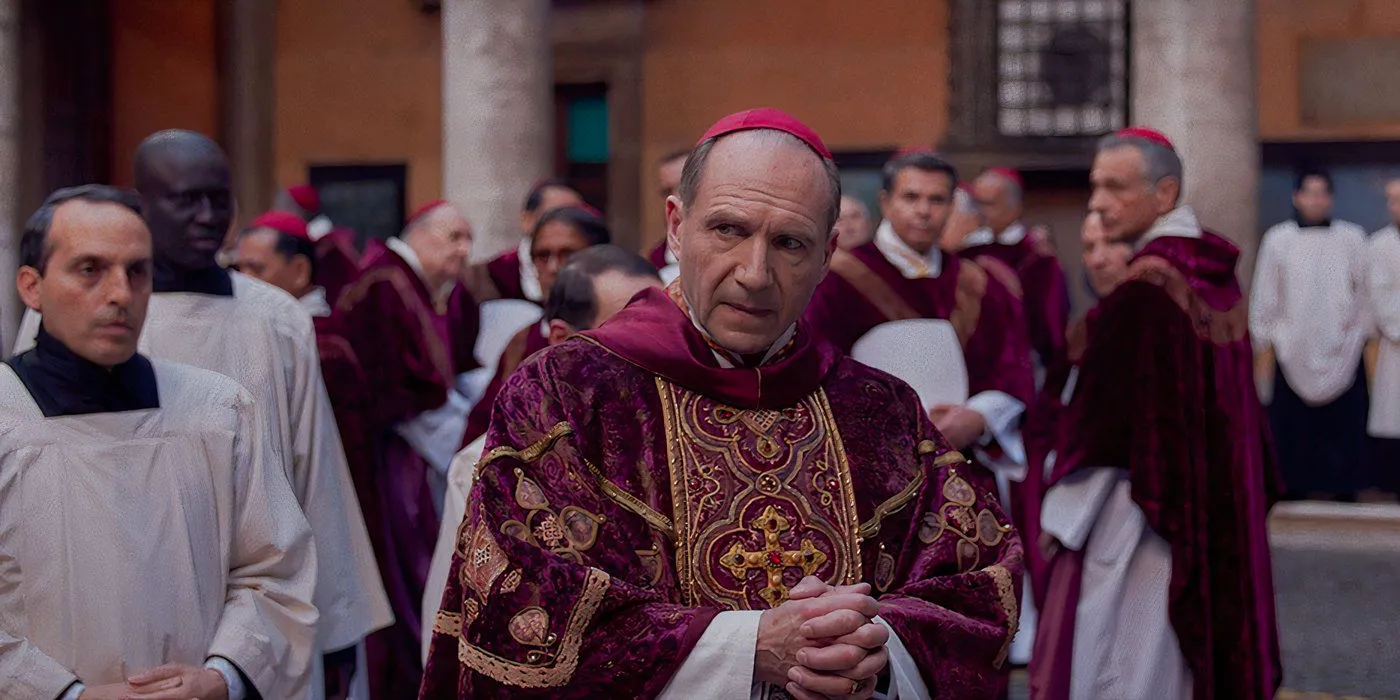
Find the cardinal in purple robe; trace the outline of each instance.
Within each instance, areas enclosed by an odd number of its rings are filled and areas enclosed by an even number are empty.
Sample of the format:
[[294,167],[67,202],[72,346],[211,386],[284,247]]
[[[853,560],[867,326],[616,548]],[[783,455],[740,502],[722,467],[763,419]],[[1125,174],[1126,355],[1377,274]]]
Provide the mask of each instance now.
[[994,698],[1005,687],[1007,650],[1017,627],[1021,542],[992,495],[971,483],[966,462],[931,424],[911,389],[897,379],[852,361],[801,318],[831,259],[840,191],[832,156],[812,130],[780,111],[765,109],[730,115],[707,131],[687,161],[687,186],[667,201],[668,237],[679,258],[680,276],[668,290],[646,289],[604,326],[532,355],[508,379],[495,408],[435,626],[421,698],[747,697],[868,698],[878,692],[906,697]]
[[563,180],[551,178],[539,181],[530,188],[521,212],[521,238],[518,245],[483,264],[473,266],[466,272],[469,290],[478,302],[500,299],[520,299],[542,304],[548,286],[541,284],[539,273],[530,252],[531,238],[539,220],[546,212],[563,207],[587,207],[581,195]]
[[1028,227],[1022,222],[1024,182],[1018,171],[1008,168],[993,168],[980,175],[972,185],[973,195],[985,225],[963,239],[961,255],[985,265],[987,259],[996,259],[1014,271],[1021,294],[1030,342],[1042,370],[1063,351],[1070,310],[1068,287],[1059,261],[1050,245],[1048,231],[1039,227]]
[[335,225],[323,210],[320,195],[312,185],[303,184],[290,187],[278,194],[275,204],[276,210],[293,213],[306,222],[308,235],[313,244],[316,275],[313,282],[323,289],[327,303],[333,307],[344,289],[358,277],[359,271],[360,253],[357,248],[355,231],[347,227]]
[[393,605],[396,625],[365,640],[373,698],[410,697],[421,680],[421,665],[415,649],[420,632],[419,607],[439,523],[429,475],[444,472],[458,446],[466,418],[466,407],[453,400],[457,375],[476,367],[473,356],[478,320],[476,304],[464,287],[456,282],[470,253],[471,231],[461,213],[451,203],[436,202],[414,216],[400,236],[370,247],[359,279],[344,292],[336,310],[336,323],[363,370],[366,409],[362,422],[365,439],[372,444],[371,490],[359,494],[367,512],[376,513],[380,528],[371,533],[385,586]]
[[1019,481],[1025,471],[1019,431],[1025,409],[1035,393],[1030,347],[1015,272],[995,259],[978,264],[938,246],[953,209],[957,173],[950,164],[929,151],[911,150],[894,157],[885,167],[881,198],[883,218],[872,243],[833,256],[830,273],[817,290],[807,314],[815,329],[846,352],[867,332],[881,323],[919,318],[944,319],[951,323],[963,348],[971,396],[964,406],[934,407],[934,422],[956,448],[974,453],[979,466],[1006,472],[1005,482]]
[[1136,251],[1124,280],[1087,317],[1087,341],[1064,419],[1041,518],[1043,544],[1053,552],[1044,609],[1060,613],[1043,617],[1032,669],[1033,698],[1143,697],[1247,700],[1273,698],[1281,679],[1266,517],[1280,490],[1271,438],[1254,385],[1246,304],[1235,277],[1239,250],[1224,238],[1202,229],[1190,209],[1179,204],[1182,163],[1170,141],[1158,132],[1136,127],[1103,139],[1093,166],[1091,209],[1100,216],[1108,239],[1130,243]]

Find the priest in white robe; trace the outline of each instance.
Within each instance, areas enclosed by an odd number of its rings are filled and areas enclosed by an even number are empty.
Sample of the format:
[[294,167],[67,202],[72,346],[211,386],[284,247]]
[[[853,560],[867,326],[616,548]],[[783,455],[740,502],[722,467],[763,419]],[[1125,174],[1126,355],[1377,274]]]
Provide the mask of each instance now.
[[1306,171],[1297,177],[1294,194],[1296,218],[1271,227],[1262,238],[1252,290],[1249,322],[1257,353],[1272,352],[1277,361],[1269,417],[1278,448],[1284,485],[1294,499],[1323,493],[1349,499],[1363,486],[1362,466],[1369,398],[1362,362],[1363,348],[1372,331],[1367,290],[1368,285],[1366,231],[1353,223],[1331,219],[1333,198],[1331,177],[1323,171]]
[[[337,667],[355,663],[354,645],[369,633],[393,622],[350,476],[320,369],[312,318],[289,295],[269,285],[217,267],[214,257],[231,222],[232,204],[228,166],[220,148],[201,134],[172,130],[150,136],[138,149],[136,179],[155,250],[154,292],[139,348],[146,355],[215,371],[234,379],[250,392],[264,419],[274,458],[283,467],[310,524],[316,543],[318,576],[314,603],[320,612],[318,643],[322,653],[340,652],[329,660]],[[16,350],[33,345],[32,320],[28,335],[22,332]]]
[[137,696],[155,700],[198,697],[206,700],[317,697],[311,674],[317,614],[311,602],[317,564],[308,526],[265,438],[253,398],[235,382],[222,375],[135,354],[152,289],[151,239],[134,194],[99,185],[58,191],[31,219],[23,238],[17,287],[27,307],[47,312],[35,348],[11,358],[0,369],[0,591],[0,698],[84,700]]
[[[1368,423],[1369,445],[1370,485],[1392,493],[1400,493],[1400,223],[1394,223],[1372,234],[1367,255],[1369,262],[1369,299],[1374,316],[1379,343]],[[1400,178],[1388,182],[1385,189],[1389,211],[1393,221],[1400,222]]]

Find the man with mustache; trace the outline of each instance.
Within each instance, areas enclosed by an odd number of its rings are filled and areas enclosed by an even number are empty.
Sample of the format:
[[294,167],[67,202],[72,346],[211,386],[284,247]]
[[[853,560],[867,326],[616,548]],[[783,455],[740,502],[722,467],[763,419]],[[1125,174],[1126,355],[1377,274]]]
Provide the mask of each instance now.
[[151,357],[180,362],[223,374],[242,384],[253,396],[264,421],[261,434],[288,478],[312,528],[318,563],[315,602],[321,616],[318,631],[319,652],[329,655],[328,682],[337,683],[355,666],[355,646],[366,634],[389,623],[391,617],[350,478],[337,427],[322,379],[312,319],[296,300],[277,288],[220,267],[215,259],[232,221],[234,203],[227,161],[222,151],[210,138],[190,131],[172,130],[149,135],[137,149],[135,178],[154,249],[153,293],[140,348]]
[[152,291],[152,243],[135,194],[102,185],[55,191],[31,218],[23,233],[17,287],[27,307],[44,313],[34,348],[10,358],[0,370],[0,591],[0,686],[7,697],[107,700],[126,697],[159,700],[310,697],[317,611],[311,604],[316,566],[310,531],[278,462],[260,435],[258,408],[247,391],[223,375],[136,354]]
[[751,698],[785,691],[795,698],[992,697],[1006,684],[1005,656],[1016,626],[1021,543],[993,497],[973,486],[966,462],[932,425],[909,386],[846,357],[801,318],[833,255],[841,186],[831,154],[813,130],[777,109],[756,109],[724,117],[705,133],[687,160],[677,194],[667,200],[668,243],[679,259],[679,278],[667,289],[646,289],[603,326],[533,355],[510,377],[497,402],[436,619],[421,698],[589,697]]

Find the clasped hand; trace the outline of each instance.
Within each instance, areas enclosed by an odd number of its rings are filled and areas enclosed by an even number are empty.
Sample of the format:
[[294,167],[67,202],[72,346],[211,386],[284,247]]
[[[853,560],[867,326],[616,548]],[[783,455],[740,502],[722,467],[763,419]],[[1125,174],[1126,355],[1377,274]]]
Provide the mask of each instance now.
[[875,691],[878,677],[888,664],[887,644],[889,633],[884,626],[871,620],[880,612],[880,605],[870,594],[869,584],[833,587],[810,575],[791,590],[789,600],[763,613],[759,627],[755,669],[755,680],[783,686],[796,700],[822,700],[826,698],[870,698]]
[[222,675],[213,670],[177,664],[168,664],[163,666],[131,676],[126,682],[87,687],[80,696],[80,700],[227,700],[228,688]]

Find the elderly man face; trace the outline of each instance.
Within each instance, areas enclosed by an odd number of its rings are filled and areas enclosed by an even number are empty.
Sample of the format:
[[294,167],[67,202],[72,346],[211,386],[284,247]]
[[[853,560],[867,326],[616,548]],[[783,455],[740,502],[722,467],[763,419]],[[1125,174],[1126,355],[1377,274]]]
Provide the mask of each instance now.
[[792,137],[769,129],[731,134],[715,142],[708,155],[692,202],[687,207],[677,196],[667,199],[668,243],[680,259],[680,285],[696,322],[721,346],[738,355],[765,352],[800,317],[825,272],[835,245],[829,212],[834,194],[820,157]]
[[470,256],[473,238],[470,226],[458,209],[450,204],[443,204],[425,215],[421,220],[410,225],[405,232],[404,239],[419,257],[425,276],[435,285],[446,284],[461,274]]
[[973,186],[973,197],[980,212],[988,227],[996,234],[1000,234],[1019,220],[1023,214],[1020,188],[1018,184],[998,173],[988,172],[978,177]]
[[1121,145],[1116,147],[1101,149],[1096,156],[1090,176],[1093,191],[1089,205],[1090,210],[1100,215],[1105,233],[1110,240],[1132,242],[1141,236],[1162,216],[1168,213],[1175,207],[1180,184],[1175,178],[1166,178],[1156,183],[1149,181],[1144,152],[1134,145]]
[[873,232],[868,211],[864,203],[854,197],[844,195],[841,199],[840,213],[834,229],[839,236],[837,242],[843,250],[850,250],[862,246],[873,238]]

